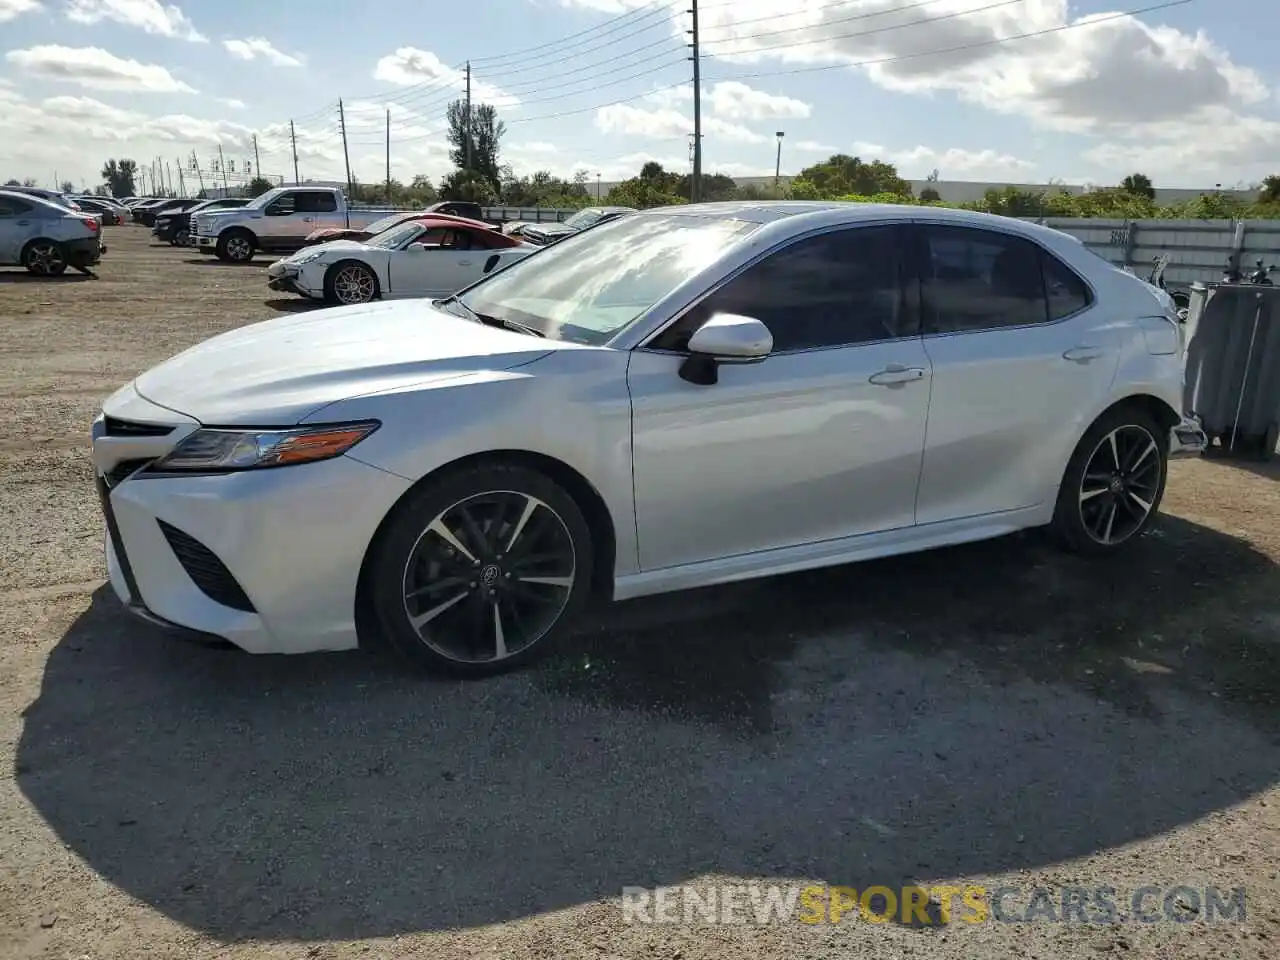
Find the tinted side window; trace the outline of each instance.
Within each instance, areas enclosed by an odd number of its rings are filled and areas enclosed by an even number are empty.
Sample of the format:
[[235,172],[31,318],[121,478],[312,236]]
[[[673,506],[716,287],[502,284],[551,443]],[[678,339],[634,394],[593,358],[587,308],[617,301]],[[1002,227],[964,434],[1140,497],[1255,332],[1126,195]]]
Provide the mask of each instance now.
[[947,333],[983,330],[1045,322],[1048,314],[1038,246],[1021,238],[981,229],[929,225],[924,229],[921,271],[922,291],[926,332]]
[[1060,319],[1085,308],[1091,304],[1092,298],[1089,289],[1082,279],[1064,263],[1045,251],[1041,251],[1041,259],[1050,320]]
[[915,333],[905,317],[900,279],[904,233],[894,225],[848,229],[801,240],[755,264],[698,305],[673,326],[653,345],[663,349],[687,350],[688,339],[699,326],[716,313],[733,313],[755,318],[766,324],[774,338],[774,352],[780,352],[881,341]]
[[32,205],[24,201],[19,200],[15,198],[0,198],[0,216],[19,216],[31,212]]
[[333,212],[337,210],[336,198],[332,193],[314,192],[305,192],[298,195],[296,206],[297,212],[306,213],[322,213]]
[[298,209],[297,205],[298,195],[292,194],[283,194],[271,202],[264,211],[267,215],[278,216],[290,215]]

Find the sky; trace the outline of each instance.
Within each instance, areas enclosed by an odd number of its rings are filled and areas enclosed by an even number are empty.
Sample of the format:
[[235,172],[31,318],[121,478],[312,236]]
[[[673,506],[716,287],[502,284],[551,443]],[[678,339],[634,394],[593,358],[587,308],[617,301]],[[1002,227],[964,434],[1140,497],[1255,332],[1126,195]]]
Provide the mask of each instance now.
[[[687,173],[693,124],[690,0],[377,0],[362,12],[337,0],[0,0],[0,179],[33,177],[46,186],[64,180],[92,188],[107,158],[160,159],[206,179],[221,149],[225,163],[242,172],[257,148],[263,174],[294,180],[289,121],[293,121],[301,178],[346,180],[338,104],[342,100],[352,173],[361,183],[384,179],[389,109],[392,176],[405,181],[420,173],[436,178],[450,170],[443,130],[446,104],[462,94],[469,60],[474,102],[492,103],[506,126],[501,158],[519,175],[544,170],[609,182],[635,175],[649,159]],[[781,132],[781,171],[790,175],[836,152],[894,163],[903,177],[951,180],[1111,184],[1140,171],[1163,187],[1238,186],[1280,171],[1280,64],[1261,24],[1275,25],[1275,0],[1191,0],[1132,15],[1156,0],[904,0],[699,0],[704,172],[772,176]]]

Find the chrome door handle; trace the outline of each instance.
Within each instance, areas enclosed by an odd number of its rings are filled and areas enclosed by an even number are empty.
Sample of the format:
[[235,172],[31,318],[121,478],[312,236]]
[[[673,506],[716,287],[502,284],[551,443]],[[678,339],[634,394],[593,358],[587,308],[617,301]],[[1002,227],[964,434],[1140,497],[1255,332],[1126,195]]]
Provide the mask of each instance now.
[[896,386],[923,379],[925,372],[924,368],[914,367],[909,368],[896,364],[891,364],[884,369],[870,376],[867,381],[875,385]]
[[20,226],[26,226],[30,225],[30,220],[20,220],[15,223]]
[[472,266],[472,260],[461,260],[457,261],[458,265],[463,266]]
[[1078,363],[1085,363],[1101,357],[1104,352],[1102,348],[1095,346],[1082,345],[1069,349],[1062,354],[1063,358]]
[[314,218],[312,217],[303,217],[301,221],[309,223],[314,222]]

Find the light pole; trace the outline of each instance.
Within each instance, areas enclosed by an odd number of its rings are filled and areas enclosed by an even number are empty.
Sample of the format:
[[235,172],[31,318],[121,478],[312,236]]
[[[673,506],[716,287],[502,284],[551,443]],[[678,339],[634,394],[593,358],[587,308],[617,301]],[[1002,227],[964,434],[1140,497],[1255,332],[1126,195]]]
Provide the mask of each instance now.
[[599,171],[597,174],[597,202],[599,203],[601,199],[601,194],[602,188],[601,179],[602,175]]
[[776,131],[777,143],[777,151],[775,169],[775,196],[779,191],[780,169],[782,143],[785,135],[784,131]]

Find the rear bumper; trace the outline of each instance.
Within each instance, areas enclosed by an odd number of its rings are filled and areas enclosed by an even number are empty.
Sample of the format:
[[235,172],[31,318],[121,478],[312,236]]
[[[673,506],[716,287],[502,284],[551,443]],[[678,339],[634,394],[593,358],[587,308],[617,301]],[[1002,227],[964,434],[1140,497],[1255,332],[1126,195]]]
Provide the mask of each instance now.
[[68,263],[73,266],[90,266],[97,263],[106,251],[106,246],[99,237],[91,237],[82,239],[67,241],[62,244]]
[[1170,435],[1169,454],[1170,458],[1185,458],[1201,456],[1208,446],[1208,438],[1199,421],[1191,417],[1184,416],[1179,424],[1171,430]]

